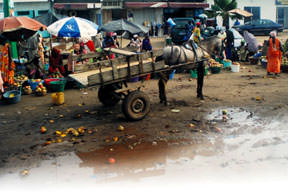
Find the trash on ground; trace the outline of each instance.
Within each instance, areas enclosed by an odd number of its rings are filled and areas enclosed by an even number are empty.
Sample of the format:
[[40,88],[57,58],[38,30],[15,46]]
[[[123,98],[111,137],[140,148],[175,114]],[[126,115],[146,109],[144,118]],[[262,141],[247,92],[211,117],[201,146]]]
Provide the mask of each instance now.
[[22,171],[21,174],[23,176],[27,176],[29,174],[29,170],[26,169]]
[[114,164],[116,161],[114,158],[110,157],[108,160],[109,164]]
[[119,126],[117,130],[120,131],[124,131],[125,127],[124,129],[124,126],[120,125]]
[[179,113],[181,111],[178,109],[172,109],[171,112],[175,113]]

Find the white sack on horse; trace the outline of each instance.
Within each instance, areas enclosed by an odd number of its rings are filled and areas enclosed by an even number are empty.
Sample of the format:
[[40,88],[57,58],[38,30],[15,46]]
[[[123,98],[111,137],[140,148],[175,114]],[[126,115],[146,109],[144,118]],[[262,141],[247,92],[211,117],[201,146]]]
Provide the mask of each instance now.
[[[163,50],[163,58],[166,64],[169,65],[175,65],[180,63],[193,62],[197,62],[193,49],[190,43],[186,43],[186,44],[179,46],[178,45],[172,46],[166,46]],[[198,60],[201,60],[202,57],[206,57],[210,55],[215,55],[220,56],[222,50],[223,50],[221,37],[213,36],[211,37],[201,41],[200,42],[195,51],[197,55]],[[186,48],[187,46],[191,48]]]

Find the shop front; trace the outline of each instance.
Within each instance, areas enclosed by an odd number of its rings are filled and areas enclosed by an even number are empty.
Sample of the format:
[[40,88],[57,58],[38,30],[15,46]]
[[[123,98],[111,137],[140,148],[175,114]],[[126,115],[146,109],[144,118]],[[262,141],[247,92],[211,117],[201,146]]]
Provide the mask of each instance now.
[[100,3],[54,3],[54,8],[56,11],[56,13],[58,13],[62,15],[73,16],[75,16],[87,19],[92,21],[100,25],[102,24],[102,20],[101,9],[102,4]]
[[281,24],[285,27],[283,28],[288,28],[288,0],[276,0],[276,19],[277,23]]

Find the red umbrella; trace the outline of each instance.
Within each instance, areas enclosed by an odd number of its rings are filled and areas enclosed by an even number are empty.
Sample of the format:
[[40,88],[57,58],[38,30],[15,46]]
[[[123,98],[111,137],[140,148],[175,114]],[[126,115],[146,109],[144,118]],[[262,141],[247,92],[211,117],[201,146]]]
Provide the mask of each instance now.
[[26,16],[22,16],[20,17],[7,17],[1,20],[0,21],[0,33],[8,39],[8,40],[13,41],[17,41],[23,38],[25,39],[28,38],[34,34],[35,34],[42,26],[45,30],[46,26],[37,21]]

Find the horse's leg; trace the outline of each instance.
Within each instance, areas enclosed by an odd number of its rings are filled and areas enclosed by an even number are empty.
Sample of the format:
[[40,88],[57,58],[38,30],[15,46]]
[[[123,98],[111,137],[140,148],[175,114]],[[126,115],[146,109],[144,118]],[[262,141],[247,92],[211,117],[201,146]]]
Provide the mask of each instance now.
[[167,105],[166,89],[166,87],[168,80],[166,77],[166,75],[162,73],[159,73],[160,77],[159,81],[158,82],[159,93],[160,103],[164,103],[164,105]]
[[205,100],[204,99],[202,91],[204,81],[205,65],[203,61],[198,63],[197,72],[198,77],[197,78],[197,98],[200,98],[201,100]]

